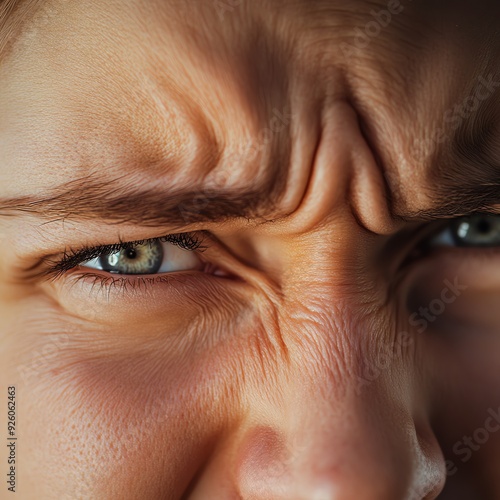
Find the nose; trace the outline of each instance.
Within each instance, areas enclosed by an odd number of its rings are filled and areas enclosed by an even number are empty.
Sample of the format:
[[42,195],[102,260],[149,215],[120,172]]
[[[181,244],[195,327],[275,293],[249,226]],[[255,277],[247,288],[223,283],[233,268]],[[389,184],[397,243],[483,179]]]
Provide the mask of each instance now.
[[444,481],[442,458],[439,448],[429,429],[416,423],[400,402],[390,397],[384,385],[375,383],[365,394],[350,393],[329,402],[320,387],[305,384],[308,390],[295,391],[294,395],[289,394],[287,403],[280,404],[279,418],[273,422],[248,428],[243,437],[236,452],[235,468],[236,488],[240,497],[246,500],[415,500],[436,498]]
[[[296,250],[286,263],[286,268],[303,270],[283,279],[282,290],[285,297],[294,297],[281,305],[281,328],[288,348],[287,371],[265,387],[266,398],[258,397],[258,407],[250,410],[252,420],[241,433],[232,464],[235,487],[239,497],[248,500],[414,500],[436,498],[444,483],[445,469],[442,454],[426,417],[422,395],[412,382],[413,357],[403,346],[394,357],[392,345],[383,345],[396,327],[376,312],[369,312],[359,304],[377,302],[366,287],[356,285],[353,249],[363,247],[354,222],[346,215],[342,233],[344,240],[339,240],[343,193],[347,192],[346,183],[356,181],[356,176],[340,175],[351,170],[352,164],[343,158],[342,144],[360,140],[357,125],[351,114],[340,107],[332,121],[331,138],[318,153],[318,169],[322,170],[311,183],[310,207],[305,211],[312,222],[337,212],[337,222],[334,229],[326,222],[320,230],[328,234],[329,247],[307,245],[308,254]],[[366,187],[358,183],[354,192],[367,194],[355,200],[357,218],[373,231],[381,233],[386,225],[384,211],[372,208],[383,205],[380,192],[372,186]],[[391,353],[388,364],[381,368],[375,363],[375,377],[364,377],[365,367],[377,361],[380,351]],[[367,156],[363,164],[370,173],[358,178],[377,185],[378,174]],[[351,144],[351,150],[362,151],[361,143]],[[339,113],[345,118],[342,126],[337,123]],[[332,169],[332,158],[336,166],[345,164],[345,168]],[[346,140],[339,143],[338,136]]]

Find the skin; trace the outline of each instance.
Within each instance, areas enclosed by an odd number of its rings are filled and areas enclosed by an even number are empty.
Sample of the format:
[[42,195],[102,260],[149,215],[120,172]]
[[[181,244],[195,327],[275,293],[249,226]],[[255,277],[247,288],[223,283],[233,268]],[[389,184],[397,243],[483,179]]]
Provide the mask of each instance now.
[[[470,94],[479,76],[496,72],[500,45],[493,35],[499,7],[486,2],[480,13],[475,2],[404,2],[389,24],[361,48],[353,40],[353,32],[372,20],[370,9],[387,9],[386,3],[320,1],[182,2],[159,0],[48,0],[35,12],[0,65],[0,197],[41,196],[60,186],[85,177],[100,177],[114,191],[126,186],[156,187],[168,192],[183,187],[250,191],[273,181],[283,180],[281,194],[271,206],[252,217],[155,227],[129,222],[113,223],[102,218],[40,217],[27,213],[0,217],[0,357],[2,394],[16,385],[18,426],[18,493],[22,499],[304,499],[313,500],[348,499],[498,498],[499,437],[493,431],[465,463],[452,447],[484,424],[490,408],[499,410],[498,341],[495,336],[457,337],[442,334],[445,320],[463,315],[475,325],[486,321],[495,332],[500,321],[494,307],[499,280],[496,252],[445,248],[404,265],[423,233],[435,226],[412,215],[437,208],[433,190],[437,158],[449,148],[449,140],[425,142],[426,133],[440,125],[443,115]],[[224,273],[188,271],[168,282],[126,287],[81,279],[82,267],[49,281],[28,271],[44,256],[63,253],[66,248],[159,237],[174,232],[203,231],[212,235],[199,257]],[[439,318],[419,325],[409,322],[411,314],[440,297],[447,280],[465,287]],[[1,428],[6,429],[6,410],[1,409]],[[265,135],[276,115],[281,123]]]

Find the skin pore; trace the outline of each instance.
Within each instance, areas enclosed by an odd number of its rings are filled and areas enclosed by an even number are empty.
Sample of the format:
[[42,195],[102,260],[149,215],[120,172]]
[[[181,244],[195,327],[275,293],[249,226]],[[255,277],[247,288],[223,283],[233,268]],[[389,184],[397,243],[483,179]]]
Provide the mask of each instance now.
[[[158,0],[48,0],[32,4],[0,60],[0,349],[1,391],[16,385],[20,439],[18,490],[21,499],[129,499],[274,500],[499,498],[500,435],[489,420],[487,440],[475,433],[500,406],[498,318],[494,303],[500,289],[497,249],[428,242],[449,228],[450,220],[475,212],[497,214],[500,70],[497,2],[405,1],[264,0],[217,2]],[[160,238],[171,271],[154,275],[108,273],[82,258],[81,265],[62,266],[82,250]],[[199,245],[167,241],[171,234],[185,234]],[[2,408],[0,423],[6,429],[6,413]]]

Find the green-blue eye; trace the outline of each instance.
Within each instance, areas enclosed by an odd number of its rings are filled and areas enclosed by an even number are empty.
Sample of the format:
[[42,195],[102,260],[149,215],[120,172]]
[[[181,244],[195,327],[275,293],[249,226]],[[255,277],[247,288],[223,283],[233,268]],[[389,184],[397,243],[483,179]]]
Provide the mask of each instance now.
[[157,273],[162,265],[164,254],[161,241],[153,241],[151,242],[129,247],[114,253],[107,255],[103,255],[97,259],[103,271],[112,273],[136,275],[137,274],[153,274]]
[[204,266],[196,252],[182,248],[175,244],[157,239],[136,243],[132,243],[110,252],[104,251],[94,258],[83,263],[82,267],[98,270],[114,274],[129,275],[146,275],[193,270],[202,270]]
[[453,221],[442,231],[432,239],[432,246],[438,246],[477,247],[493,247],[500,246],[500,216],[484,214],[478,214],[474,215],[461,217]]

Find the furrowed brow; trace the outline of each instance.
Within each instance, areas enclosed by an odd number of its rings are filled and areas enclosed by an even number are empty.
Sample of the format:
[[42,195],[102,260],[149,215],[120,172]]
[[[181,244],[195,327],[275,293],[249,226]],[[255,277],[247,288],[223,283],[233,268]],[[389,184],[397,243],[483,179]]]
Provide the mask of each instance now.
[[433,160],[436,167],[430,173],[430,181],[437,206],[431,210],[423,211],[405,216],[409,218],[429,219],[450,218],[477,212],[500,213],[500,74],[494,75],[497,89],[487,99],[480,102],[478,109],[464,120],[453,134],[448,148],[443,148]]
[[171,192],[153,188],[146,189],[134,188],[113,189],[112,183],[98,183],[87,180],[78,180],[65,185],[61,192],[44,198],[26,197],[0,201],[0,217],[11,217],[24,214],[37,216],[46,221],[65,220],[79,221],[100,220],[120,224],[135,224],[147,227],[164,227],[181,228],[191,224],[211,222],[222,222],[232,218],[261,218],[273,211],[279,196],[273,184],[262,189],[245,190],[225,189],[178,190]]

